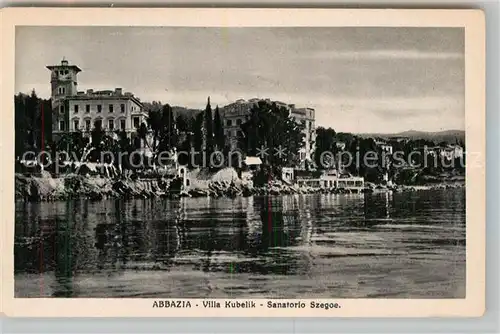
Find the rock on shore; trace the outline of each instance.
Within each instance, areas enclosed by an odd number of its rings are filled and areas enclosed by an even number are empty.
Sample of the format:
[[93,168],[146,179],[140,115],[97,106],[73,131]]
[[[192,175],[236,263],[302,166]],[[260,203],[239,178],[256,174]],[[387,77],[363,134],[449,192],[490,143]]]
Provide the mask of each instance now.
[[16,174],[15,179],[15,195],[16,199],[22,199],[30,201],[42,201],[61,200],[79,198],[98,200],[109,198],[145,198],[159,196],[164,193],[165,185],[162,191],[160,182],[156,180],[148,181],[124,179],[114,179],[98,177],[88,177],[80,175],[72,174],[57,178],[53,178],[48,175],[43,175],[39,177],[27,176]]
[[[44,201],[61,200],[81,198],[95,200],[100,200],[108,198],[149,198],[162,196],[181,197],[231,197],[261,195],[312,194],[316,193],[329,194],[349,193],[349,190],[302,187],[295,185],[289,185],[279,181],[273,181],[262,187],[255,187],[250,183],[243,182],[239,179],[230,181],[226,180],[196,180],[186,189],[180,189],[180,182],[164,179],[135,180],[131,179],[115,179],[100,177],[90,177],[74,174],[70,174],[57,178],[53,178],[46,172],[40,176],[25,176],[21,174],[15,174],[15,198],[20,200],[35,201]],[[456,183],[452,184],[442,184],[427,186],[367,186],[363,192],[370,192],[387,191],[400,192],[463,187],[464,183]]]

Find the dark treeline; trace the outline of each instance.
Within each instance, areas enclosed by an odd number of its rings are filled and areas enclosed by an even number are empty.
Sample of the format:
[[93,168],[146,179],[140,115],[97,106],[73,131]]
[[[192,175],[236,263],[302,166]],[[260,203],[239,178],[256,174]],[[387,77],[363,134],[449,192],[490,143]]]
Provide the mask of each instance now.
[[[289,111],[272,103],[263,101],[253,106],[247,121],[240,125],[237,137],[231,143],[224,133],[223,116],[218,106],[213,109],[209,98],[203,111],[195,113],[175,113],[171,106],[157,101],[145,104],[145,109],[148,115],[147,121],[139,126],[131,136],[120,130],[105,132],[100,122],[96,122],[89,133],[78,131],[60,135],[56,142],[52,140],[51,101],[38,98],[33,90],[31,95],[19,94],[15,96],[15,126],[16,156],[21,157],[27,151],[38,153],[42,150],[48,151],[52,159],[95,162],[120,162],[123,169],[133,168],[127,162],[148,167],[165,161],[163,152],[181,151],[186,152],[196,152],[193,158],[185,154],[179,156],[179,163],[190,166],[202,164],[203,155],[208,156],[215,151],[219,152],[214,162],[219,168],[229,166],[240,166],[241,161],[230,160],[230,148],[239,150],[242,154],[238,157],[259,155],[259,151],[263,146],[268,148],[264,164],[278,168],[284,166],[292,166],[298,162],[298,151],[303,145],[302,127],[290,118]],[[144,156],[145,148],[151,152],[152,156]],[[284,153],[279,155],[274,154],[278,147]],[[65,152],[57,156],[57,152]],[[224,159],[222,165],[219,159]]]
[[[212,108],[209,97],[204,110],[193,112],[176,112],[170,105],[155,101],[143,104],[148,115],[147,121],[139,126],[131,136],[123,131],[106,132],[96,122],[89,135],[80,131],[66,134],[60,137],[56,143],[52,140],[51,101],[38,98],[34,90],[29,96],[21,93],[15,96],[15,153],[18,158],[26,151],[40,152],[42,150],[51,150],[53,160],[56,152],[66,151],[70,160],[97,162],[111,162],[112,158],[116,163],[121,162],[122,169],[133,169],[129,162],[146,167],[165,163],[163,152],[196,152],[194,158],[186,154],[179,155],[179,163],[190,167],[203,165],[203,152],[207,158],[214,152],[220,152],[212,162],[219,168],[230,166],[239,166],[241,161],[230,160],[231,149],[236,149],[242,153],[239,157],[250,156],[260,156],[263,161],[260,178],[264,179],[279,174],[282,167],[293,167],[299,164],[299,151],[304,145],[303,126],[292,118],[288,110],[268,101],[262,101],[252,106],[247,120],[240,125],[235,139],[231,143],[224,132],[223,115],[218,106]],[[308,169],[338,168],[340,162],[350,174],[364,176],[367,181],[380,182],[386,174],[392,179],[402,175],[405,166],[396,165],[394,157],[382,154],[382,149],[373,138],[365,138],[349,133],[337,132],[333,129],[320,127],[316,129],[315,149],[312,163],[307,165]],[[422,155],[409,159],[411,153],[424,147],[445,146],[447,143],[436,143],[429,140],[420,139],[405,141],[387,141],[394,152],[399,152],[400,158],[406,162],[421,163]],[[432,162],[419,171],[431,175],[437,174],[450,169],[439,160],[427,159]],[[351,157],[361,156],[359,163],[348,163],[349,156],[342,156],[343,162],[336,159],[341,151],[348,152]],[[370,160],[370,165],[366,164],[363,158],[369,152],[376,152],[378,161]],[[152,156],[145,156],[145,148],[151,152]],[[323,152],[330,152],[333,156],[325,156]],[[463,148],[465,143],[457,141]],[[222,165],[220,159],[224,159]]]
[[46,147],[52,142],[52,124],[51,101],[38,98],[34,89],[30,95],[20,93],[14,97],[15,107],[15,111],[14,115],[15,121],[15,155],[20,156],[27,151],[33,151],[38,152]]
[[[465,150],[462,156],[450,159],[445,156],[440,156],[432,153],[432,148],[437,147],[446,148],[449,142],[436,142],[424,139],[402,141],[395,139],[385,141],[386,146],[391,147],[392,152],[384,151],[384,145],[377,145],[375,138],[366,138],[348,133],[337,133],[334,129],[319,127],[316,131],[316,149],[314,155],[314,162],[317,169],[340,168],[354,175],[363,176],[366,181],[378,183],[382,182],[385,175],[392,180],[400,181],[400,183],[408,183],[408,178],[413,178],[422,175],[434,176],[444,172],[452,172],[463,173],[465,166]],[[465,149],[464,143],[457,139],[455,143]],[[424,147],[430,148],[424,152]]]

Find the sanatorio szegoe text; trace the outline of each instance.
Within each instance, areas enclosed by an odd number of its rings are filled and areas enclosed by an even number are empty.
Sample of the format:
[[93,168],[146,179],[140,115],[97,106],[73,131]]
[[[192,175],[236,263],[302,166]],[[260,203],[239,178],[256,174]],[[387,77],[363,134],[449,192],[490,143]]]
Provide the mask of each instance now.
[[298,301],[293,302],[277,301],[220,301],[214,300],[192,301],[168,300],[154,300],[152,307],[155,308],[209,308],[242,309],[257,308],[278,309],[304,309],[308,308],[313,309],[322,309],[324,310],[337,309],[341,308],[340,304],[335,302],[326,302],[310,301],[306,302]]

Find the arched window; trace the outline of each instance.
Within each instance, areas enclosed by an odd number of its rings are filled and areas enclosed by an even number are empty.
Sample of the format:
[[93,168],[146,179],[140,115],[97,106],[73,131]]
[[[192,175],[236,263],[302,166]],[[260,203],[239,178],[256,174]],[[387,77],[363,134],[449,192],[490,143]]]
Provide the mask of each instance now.
[[112,131],[113,130],[115,129],[115,120],[113,118],[109,118],[108,121],[108,129]]
[[97,128],[103,129],[103,125],[102,118],[96,118],[94,121],[94,128],[99,129]]
[[73,129],[71,130],[78,131],[80,128],[80,122],[79,118],[74,118],[72,119]]
[[86,131],[90,131],[91,129],[91,118],[85,118],[84,122],[85,124],[85,129]]

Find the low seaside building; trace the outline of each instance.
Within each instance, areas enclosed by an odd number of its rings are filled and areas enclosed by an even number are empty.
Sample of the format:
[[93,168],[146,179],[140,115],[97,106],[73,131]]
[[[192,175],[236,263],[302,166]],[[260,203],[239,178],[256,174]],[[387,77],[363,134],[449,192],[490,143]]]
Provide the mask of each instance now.
[[346,143],[344,142],[336,142],[335,144],[337,149],[340,151],[344,151],[346,147]]
[[260,157],[247,156],[243,161],[242,165],[241,178],[243,180],[247,181],[251,181],[254,173],[259,169],[262,164],[262,161]]
[[393,146],[390,144],[385,140],[381,139],[377,139],[376,141],[375,139],[375,143],[382,151],[392,155],[393,153]]
[[332,170],[326,171],[318,177],[314,178],[310,177],[298,177],[295,181],[299,187],[306,187],[319,188],[332,189],[345,190],[354,193],[361,193],[365,186],[363,177],[353,176],[344,172],[340,174],[337,170],[333,169]]
[[433,147],[425,146],[421,149],[425,154],[433,156],[438,156],[443,157],[449,160],[453,159],[462,158],[464,154],[464,150],[462,146],[455,144],[448,144],[450,145],[442,146],[435,146]]

